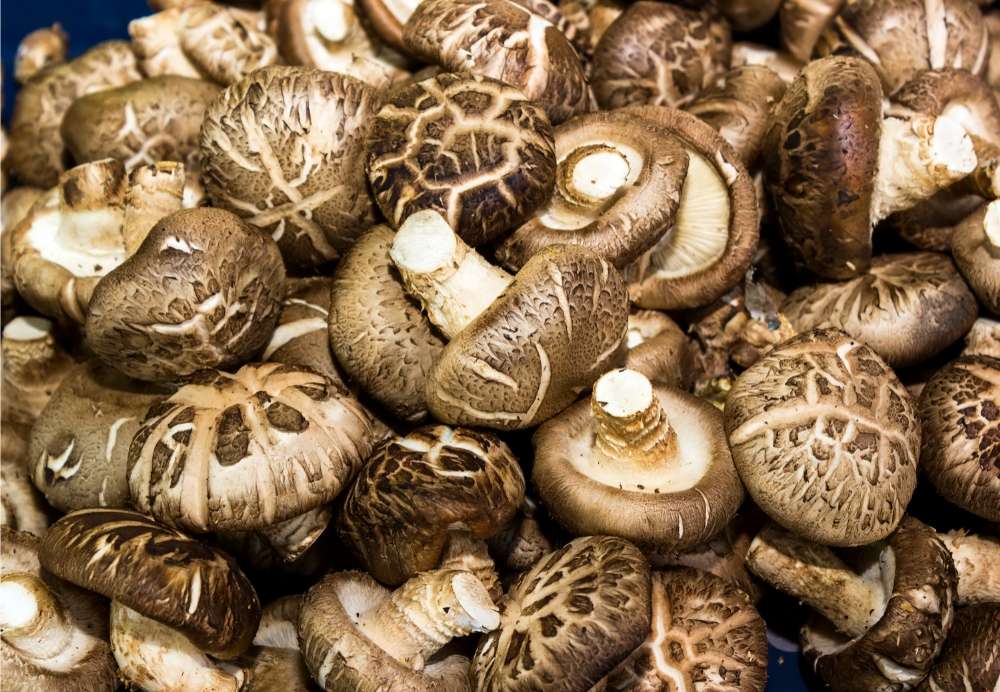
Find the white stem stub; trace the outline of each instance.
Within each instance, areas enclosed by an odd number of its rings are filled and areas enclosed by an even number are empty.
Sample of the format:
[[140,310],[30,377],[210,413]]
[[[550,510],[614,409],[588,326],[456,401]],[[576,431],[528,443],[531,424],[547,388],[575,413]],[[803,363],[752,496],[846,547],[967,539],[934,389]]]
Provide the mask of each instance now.
[[469,621],[464,625],[470,632],[488,632],[497,628],[500,622],[499,611],[493,603],[485,586],[476,576],[470,573],[459,573],[452,578],[452,587],[457,600],[469,617]]
[[604,412],[615,418],[622,418],[634,416],[647,409],[652,402],[653,392],[650,382],[644,375],[633,370],[625,369],[617,369],[609,372],[600,377],[594,387],[593,394],[594,399]]
[[45,318],[34,316],[20,316],[11,320],[3,329],[2,336],[4,340],[19,341],[34,341],[45,338],[52,334],[53,326],[51,321]]
[[572,186],[579,195],[596,200],[605,200],[611,197],[628,181],[631,171],[628,160],[619,152],[609,149],[600,149],[584,156],[577,161],[572,172]]
[[36,617],[38,613],[38,604],[34,593],[21,582],[9,579],[0,581],[0,631],[22,628],[31,623]]
[[401,226],[396,235],[389,256],[398,267],[416,273],[428,273],[444,267],[453,260],[456,250],[456,235],[440,213],[433,210],[423,210],[408,217]]

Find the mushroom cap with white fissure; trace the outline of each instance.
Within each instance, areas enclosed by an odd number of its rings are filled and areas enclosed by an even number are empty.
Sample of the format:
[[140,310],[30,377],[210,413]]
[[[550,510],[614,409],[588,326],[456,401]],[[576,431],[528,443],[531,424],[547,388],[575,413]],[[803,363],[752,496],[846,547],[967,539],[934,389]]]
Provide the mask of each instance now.
[[936,692],[940,690],[985,690],[996,689],[1000,681],[1000,604],[986,604],[977,606],[957,608],[950,632],[944,646],[925,680],[916,688],[916,692]]

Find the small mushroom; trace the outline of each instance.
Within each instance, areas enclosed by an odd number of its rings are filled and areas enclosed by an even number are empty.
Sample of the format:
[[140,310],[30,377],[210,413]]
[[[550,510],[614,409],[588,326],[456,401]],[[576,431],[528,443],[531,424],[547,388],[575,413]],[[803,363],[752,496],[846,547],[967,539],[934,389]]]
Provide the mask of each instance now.
[[952,236],[951,243],[952,255],[962,274],[985,308],[992,313],[1000,315],[1000,201],[995,201],[983,206],[960,223]]
[[452,639],[478,632],[489,632],[497,627],[501,618],[485,587],[472,573],[456,570],[440,569],[421,573],[391,592],[363,572],[330,573],[304,595],[300,609],[298,629],[304,659],[314,679],[327,691],[374,689],[386,692],[461,692],[468,689],[468,660],[462,656],[434,656]]
[[669,3],[643,1],[633,3],[604,32],[594,51],[591,83],[598,103],[604,110],[636,105],[684,107],[711,85],[730,65],[731,37],[728,23],[709,9],[689,10]]
[[794,59],[802,63],[807,63],[813,56],[814,49],[821,36],[833,21],[846,0],[783,0],[779,13],[780,33],[781,44]]
[[950,552],[958,576],[957,595],[957,604],[962,605],[1000,604],[1000,538],[972,535],[962,531],[952,531],[937,535]]
[[651,582],[649,565],[636,547],[619,538],[601,536],[579,538],[543,558],[514,582],[506,596],[498,627],[481,639],[472,662],[471,676],[475,689],[545,689],[554,684],[568,692],[583,692],[590,689],[641,644],[650,631]]
[[52,322],[41,317],[23,316],[11,320],[2,330],[2,373],[3,395],[1,403],[4,434],[26,434],[39,417],[52,395],[74,365],[74,361],[56,340]]
[[0,530],[0,630],[2,637],[0,652],[5,688],[21,690],[44,690],[54,692],[111,692],[117,688],[116,668],[107,639],[107,607],[100,598],[47,573],[39,564],[39,538],[4,525]]
[[626,333],[628,311],[626,289],[620,276],[610,264],[587,249],[568,245],[550,248],[532,257],[515,278],[491,265],[467,246],[435,211],[426,210],[409,217],[395,237],[390,253],[409,293],[420,300],[430,320],[451,340],[429,374],[426,388],[427,406],[437,419],[448,424],[517,429],[534,426],[562,410],[610,366]]
[[726,401],[725,422],[734,463],[747,490],[759,507],[774,520],[810,540],[829,545],[864,545],[883,538],[896,528],[916,486],[920,431],[915,401],[885,362],[870,348],[833,329],[811,330],[774,347],[737,379]]
[[246,361],[266,345],[278,318],[285,274],[277,245],[232,214],[220,209],[199,208],[179,211],[159,221],[132,256],[102,278],[93,291],[85,323],[87,344],[99,358],[133,378],[151,381],[170,381],[182,378],[204,367],[233,367]]
[[926,678],[915,688],[916,692],[940,692],[946,690],[996,690],[1000,683],[1000,604],[958,608],[948,637],[941,652]]
[[939,495],[955,505],[991,521],[1000,522],[1000,358],[987,355],[965,355],[946,366],[933,376],[922,391],[919,404],[923,433],[920,467]]
[[557,174],[552,129],[544,111],[513,88],[488,77],[442,73],[421,81],[405,84],[389,90],[368,134],[367,172],[374,196],[385,218],[396,228],[412,214],[427,209],[437,210],[467,243],[476,246],[498,241],[529,218],[548,199]]
[[15,55],[14,76],[17,82],[23,85],[47,68],[64,63],[66,59],[68,47],[68,36],[58,22],[49,27],[38,29],[28,34],[19,44]]
[[373,206],[364,171],[364,141],[378,106],[373,88],[353,78],[303,67],[273,67],[255,72],[227,89],[210,107],[202,125],[201,142],[206,189],[213,204],[234,212],[275,239],[289,265],[309,267],[337,259],[373,221]]
[[640,373],[652,383],[687,390],[693,382],[695,355],[695,346],[675,322],[664,313],[648,310],[639,310],[629,315],[625,344],[626,352],[624,364],[626,368]]
[[746,593],[725,580],[707,572],[690,568],[682,568],[666,571],[653,571],[651,582],[651,629],[645,641],[612,671],[594,688],[594,692],[685,689],[694,690],[728,689],[737,692],[755,692],[763,690],[767,676],[767,636],[766,625]]
[[278,321],[270,340],[261,354],[261,361],[279,363],[312,370],[339,384],[344,383],[335,363],[328,335],[328,324],[331,306],[331,279],[318,277],[300,279],[289,279],[286,283],[286,291]]

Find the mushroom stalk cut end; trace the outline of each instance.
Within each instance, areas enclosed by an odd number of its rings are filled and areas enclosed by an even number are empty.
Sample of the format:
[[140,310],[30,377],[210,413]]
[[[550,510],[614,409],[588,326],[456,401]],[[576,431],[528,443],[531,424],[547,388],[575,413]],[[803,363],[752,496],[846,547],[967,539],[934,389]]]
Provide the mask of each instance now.
[[571,160],[563,164],[564,179],[561,186],[563,195],[572,203],[587,206],[598,205],[613,199],[622,187],[628,183],[631,176],[631,166],[626,156],[613,147],[596,145],[575,151],[571,155]]
[[670,425],[648,379],[640,373],[630,369],[619,369],[607,373],[598,380],[593,389],[591,403],[593,415],[596,423],[596,445],[603,454],[617,461],[633,463],[644,469],[656,468],[673,457],[676,450],[676,434]]
[[4,641],[25,655],[43,661],[54,658],[66,649],[72,638],[72,632],[63,617],[61,608],[44,582],[34,575],[25,573],[6,574],[0,582],[0,632]]

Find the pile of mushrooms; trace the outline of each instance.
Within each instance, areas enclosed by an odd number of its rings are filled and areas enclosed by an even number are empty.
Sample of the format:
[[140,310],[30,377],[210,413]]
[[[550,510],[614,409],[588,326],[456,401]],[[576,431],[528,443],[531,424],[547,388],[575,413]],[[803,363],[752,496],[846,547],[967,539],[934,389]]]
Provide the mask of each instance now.
[[19,85],[2,151],[2,406],[0,410],[0,664],[10,689],[288,692],[549,692],[765,692],[770,644],[796,650],[809,688],[848,692],[1000,691],[1000,11],[976,0],[240,0],[158,0],[117,39],[68,56],[69,38],[59,23],[24,36],[12,73]]

